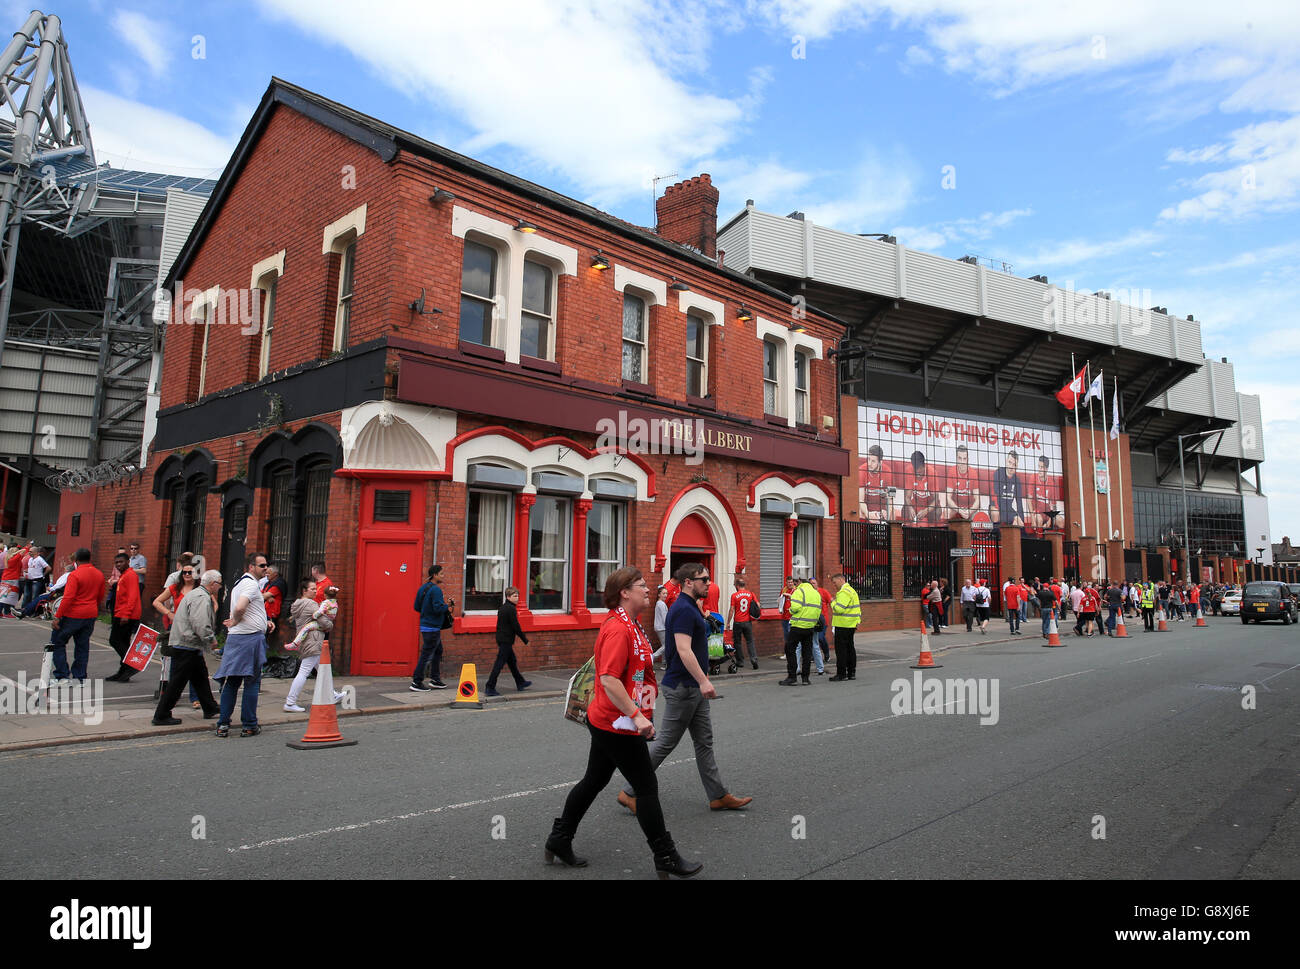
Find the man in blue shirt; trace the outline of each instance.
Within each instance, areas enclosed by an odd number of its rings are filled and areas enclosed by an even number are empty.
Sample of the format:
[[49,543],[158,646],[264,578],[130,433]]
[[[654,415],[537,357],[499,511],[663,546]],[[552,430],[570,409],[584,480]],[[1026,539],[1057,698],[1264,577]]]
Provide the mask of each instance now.
[[[739,809],[751,802],[751,797],[734,797],[723,785],[713,752],[713,739],[709,700],[717,695],[707,676],[709,628],[699,604],[709,593],[710,573],[701,563],[686,563],[674,575],[682,590],[669,609],[666,622],[666,671],[660,680],[661,692],[666,701],[666,713],[656,720],[655,740],[650,752],[652,766],[655,770],[673,751],[685,732],[689,731],[695,746],[697,767],[712,810]],[[635,792],[626,787],[618,796],[618,802],[635,813]]]
[[[420,614],[419,624],[422,645],[409,689],[418,692],[427,692],[433,689],[444,689],[448,686],[440,678],[440,661],[442,652],[441,631],[444,620],[454,606],[454,600],[444,599],[440,586],[443,567],[439,564],[433,564],[428,571],[428,581],[419,588],[413,608]],[[422,680],[421,675],[426,665],[430,665],[430,679]]]

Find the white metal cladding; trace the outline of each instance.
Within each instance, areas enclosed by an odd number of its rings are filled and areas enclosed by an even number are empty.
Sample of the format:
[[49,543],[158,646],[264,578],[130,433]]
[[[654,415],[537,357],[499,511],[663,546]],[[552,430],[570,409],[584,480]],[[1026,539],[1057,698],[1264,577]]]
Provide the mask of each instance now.
[[1208,361],[1214,393],[1214,416],[1234,420],[1238,419],[1238,406],[1233,367],[1231,363]]
[[818,279],[828,283],[884,296],[895,297],[899,295],[896,246],[873,239],[850,237],[819,226],[813,226],[814,262]]
[[208,200],[208,196],[168,188],[161,243],[158,281],[160,285],[172,267]]
[[976,290],[976,267],[909,249],[906,253],[906,278],[905,285],[909,300],[926,303],[957,312],[978,315],[979,309]]
[[743,273],[749,269],[749,221],[740,218],[727,230],[719,235],[717,241],[717,249],[725,253],[724,263],[727,268]]
[[1208,368],[1202,368],[1177,383],[1166,393],[1168,409],[1184,413],[1208,416],[1214,415],[1210,397],[1210,384]]
[[760,267],[766,270],[800,278],[804,276],[803,240],[803,222],[764,213],[751,212],[749,218],[753,220],[750,257],[751,265]]
[[[1045,319],[1045,306],[1055,297],[1060,308],[1061,332],[1106,345],[1114,345],[1119,323],[1119,341],[1128,348],[1198,364],[1203,360],[1199,324],[1121,304],[993,271],[983,272],[987,318],[1037,330],[1053,329]],[[975,266],[813,225],[813,279],[880,295],[903,298],[974,315],[980,313],[979,284]],[[748,224],[750,245],[747,263],[742,266],[728,259],[728,264],[745,272],[752,268],[798,277],[805,276],[804,223],[749,208],[725,233],[730,238]]]
[[1264,452],[1262,432],[1263,424],[1259,395],[1238,394],[1241,410],[1241,420],[1240,424],[1243,459],[1264,461]]
[[1021,324],[1034,329],[1051,330],[1051,291],[1035,281],[1025,280],[1002,273],[994,272],[986,274],[988,313],[989,318],[1007,320],[1015,319],[1026,321]]

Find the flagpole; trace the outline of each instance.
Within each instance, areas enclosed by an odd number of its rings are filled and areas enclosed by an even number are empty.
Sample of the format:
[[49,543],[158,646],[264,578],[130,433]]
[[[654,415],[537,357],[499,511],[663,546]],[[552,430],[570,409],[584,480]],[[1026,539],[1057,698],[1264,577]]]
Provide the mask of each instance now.
[[[1081,432],[1077,410],[1079,394],[1074,394],[1074,409],[1076,437],[1076,464],[1079,474],[1079,488],[1081,527],[1080,537],[1086,534],[1087,529],[1083,485],[1080,439]],[[1075,378],[1076,374],[1074,353],[1071,353],[1071,383]]]
[[[1122,455],[1118,462],[1119,466],[1119,498],[1121,525],[1121,540],[1122,544],[1126,544],[1126,532],[1124,515],[1122,465]],[[1116,376],[1115,381],[1115,402],[1116,417],[1118,414],[1118,380]],[[1117,439],[1117,451],[1118,449],[1118,437]]]
[[[1109,437],[1108,428],[1103,427],[1103,444],[1108,477],[1107,506],[1107,518],[1108,524],[1107,541],[1111,540],[1115,532],[1113,525],[1111,493],[1114,489],[1114,480],[1112,476],[1109,460]],[[1104,378],[1102,388],[1102,399],[1103,419],[1105,415],[1104,390]]]
[[[1090,473],[1093,479],[1094,491],[1094,515],[1097,533],[1095,537],[1099,538],[1100,527],[1099,504],[1099,498],[1096,487],[1095,458],[1095,430],[1092,410],[1090,401],[1086,401],[1090,422]],[[1092,381],[1089,361],[1086,365],[1087,369],[1087,384],[1090,392]],[[1101,576],[1093,576],[1094,580]]]

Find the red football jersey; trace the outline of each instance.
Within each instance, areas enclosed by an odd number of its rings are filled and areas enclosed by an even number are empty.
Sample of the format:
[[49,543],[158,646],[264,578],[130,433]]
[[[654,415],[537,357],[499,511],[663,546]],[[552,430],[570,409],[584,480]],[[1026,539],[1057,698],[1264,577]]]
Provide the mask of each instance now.
[[1056,501],[1055,486],[1050,480],[1043,482],[1036,479],[1032,482],[1031,491],[1031,497],[1034,503],[1034,511],[1039,514],[1044,514],[1055,508]]
[[950,477],[950,487],[954,504],[963,509],[968,509],[972,507],[975,501],[975,492],[978,487],[978,479],[973,469],[968,468],[964,476],[959,470],[954,469]]
[[934,496],[930,489],[927,477],[918,479],[914,477],[908,489],[910,496],[910,502],[913,508],[918,511],[928,508],[933,502]]
[[888,484],[883,471],[873,472],[863,470],[862,500],[868,512],[885,512],[888,505]]

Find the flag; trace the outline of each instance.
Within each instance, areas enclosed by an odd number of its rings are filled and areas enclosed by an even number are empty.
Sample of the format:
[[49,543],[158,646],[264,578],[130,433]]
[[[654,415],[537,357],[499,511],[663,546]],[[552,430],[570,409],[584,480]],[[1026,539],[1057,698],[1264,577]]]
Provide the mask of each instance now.
[[1104,405],[1103,374],[1099,373],[1098,377],[1093,380],[1083,401],[1085,406],[1090,406],[1089,400],[1094,397]]
[[1073,409],[1077,406],[1078,398],[1082,395],[1085,384],[1085,374],[1086,368],[1084,368],[1064,387],[1055,394],[1056,399],[1067,409]]
[[1113,441],[1118,438],[1120,431],[1120,426],[1118,400],[1118,391],[1116,386],[1113,397],[1113,401],[1112,424],[1110,430],[1110,437]]

